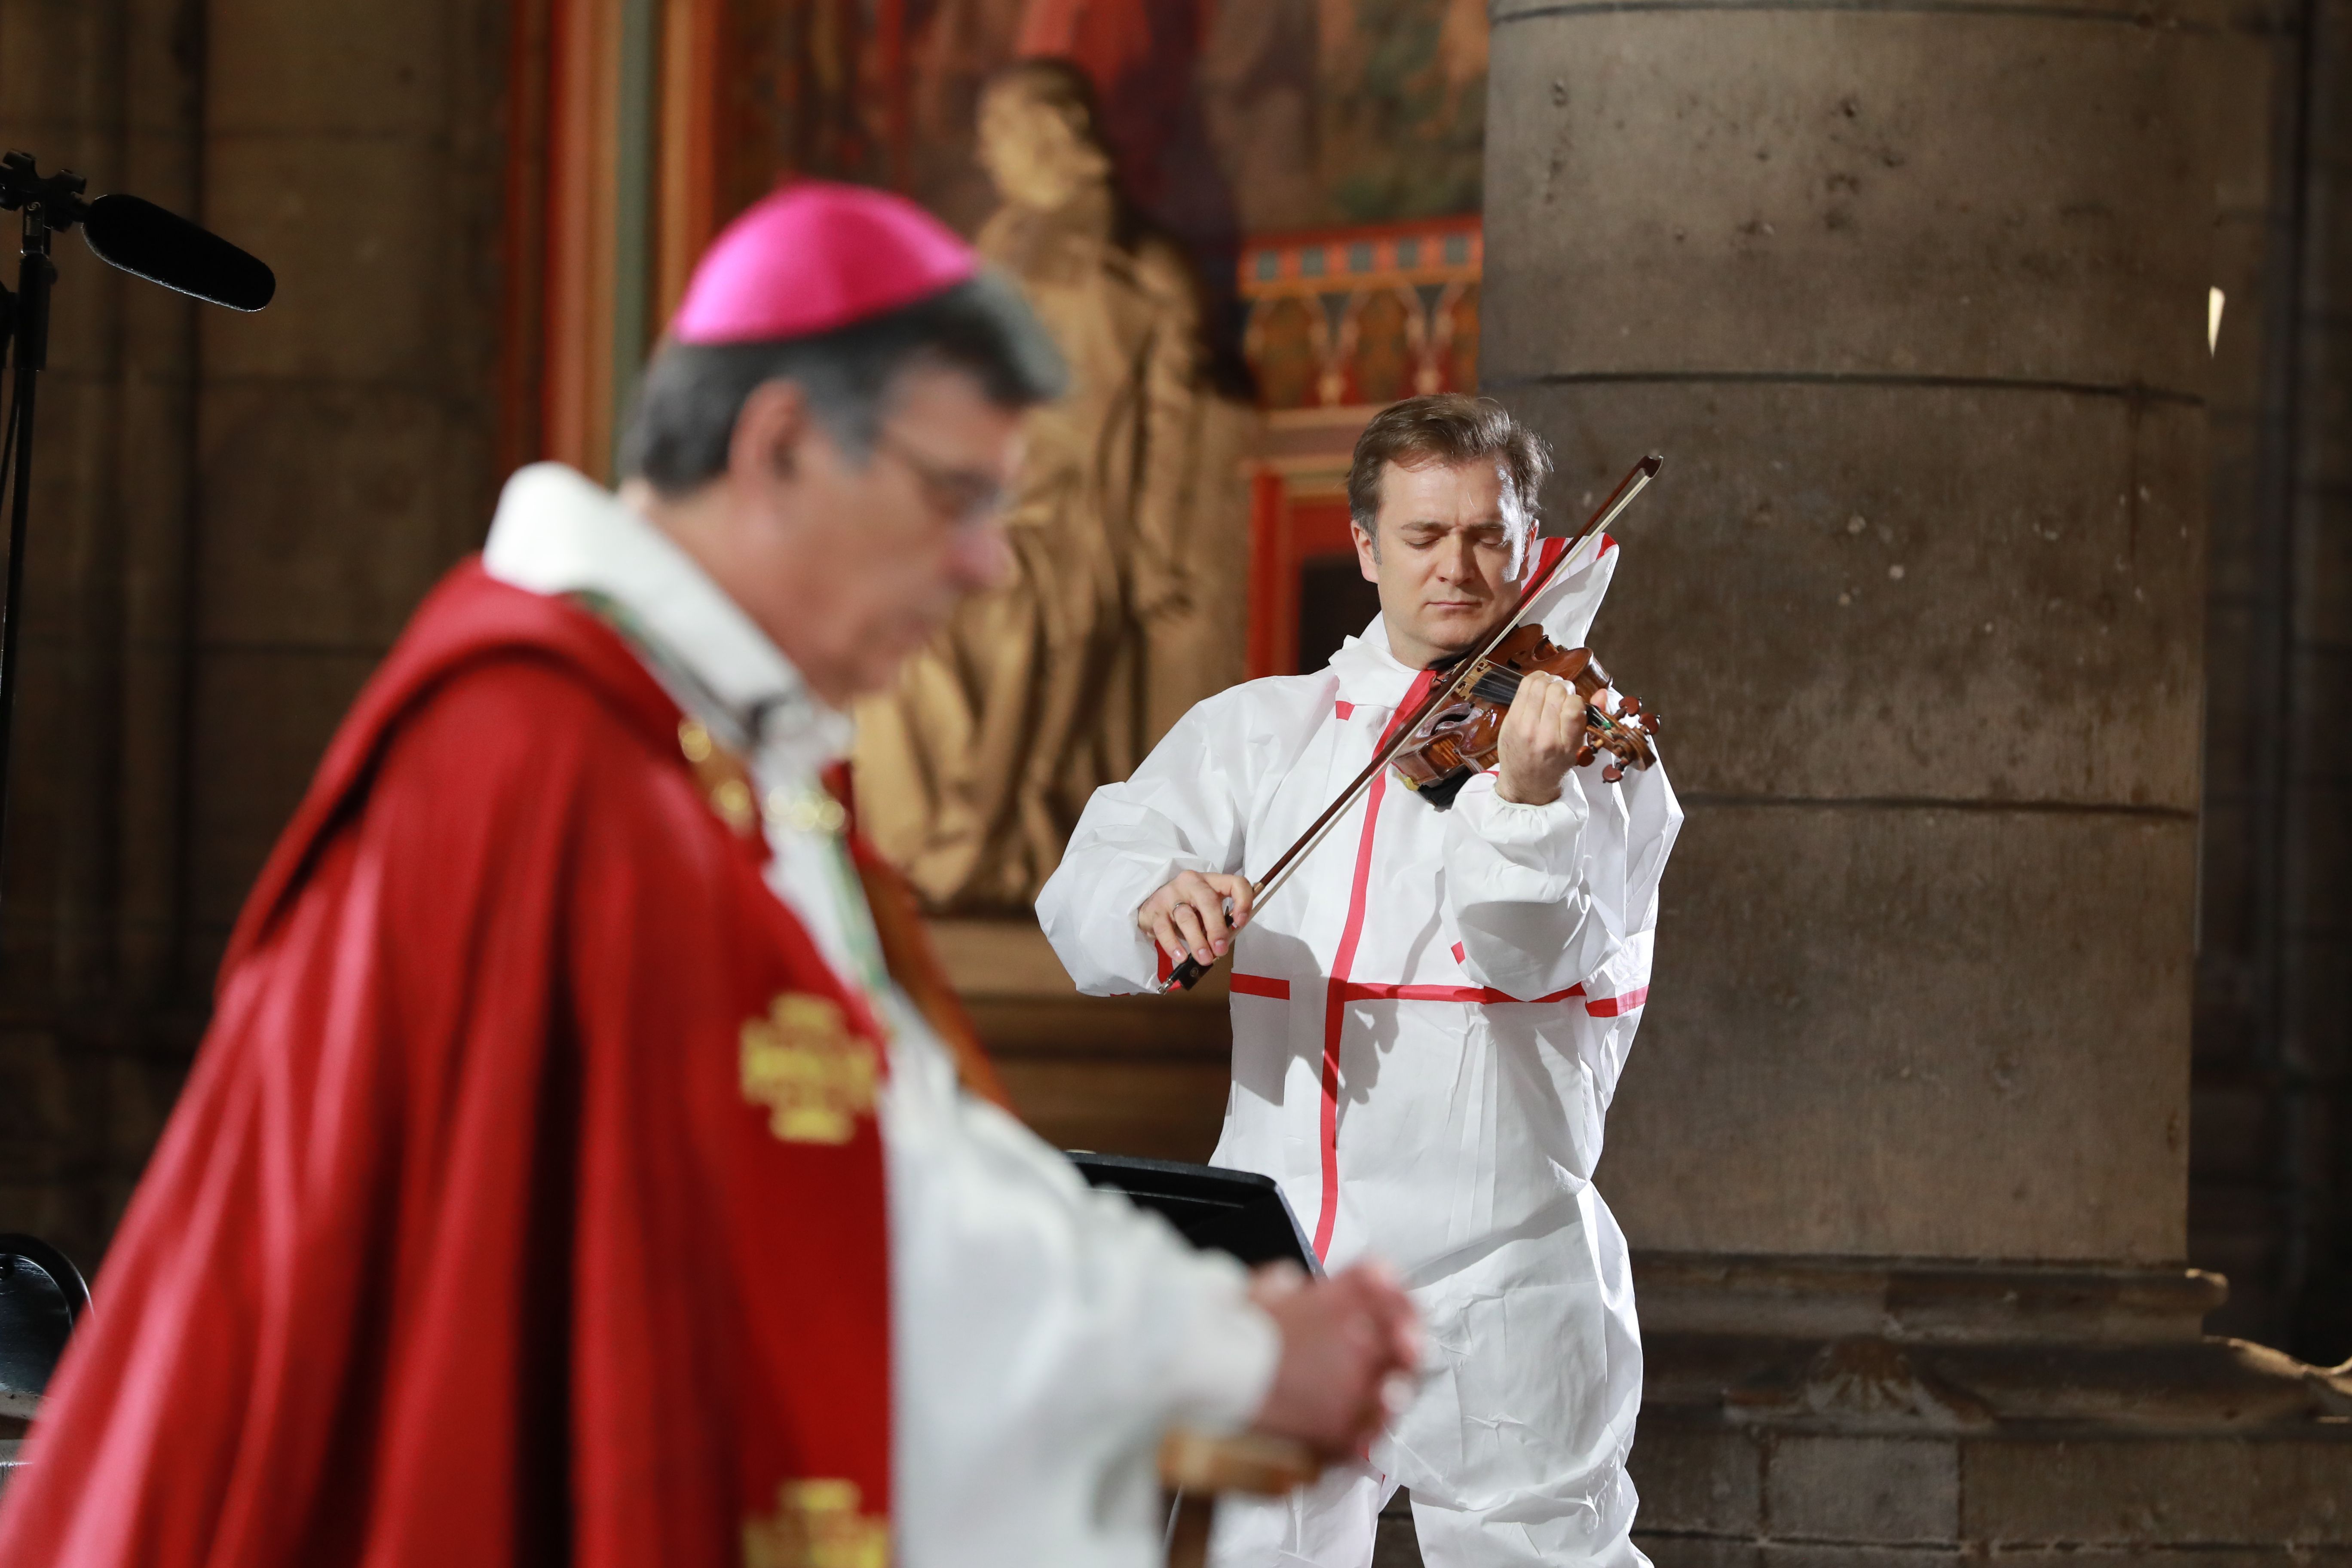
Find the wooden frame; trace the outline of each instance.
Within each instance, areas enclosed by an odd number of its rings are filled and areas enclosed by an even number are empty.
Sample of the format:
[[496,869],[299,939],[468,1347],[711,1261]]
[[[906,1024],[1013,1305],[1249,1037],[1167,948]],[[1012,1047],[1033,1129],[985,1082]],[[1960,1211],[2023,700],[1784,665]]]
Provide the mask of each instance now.
[[722,89],[719,68],[724,38],[723,0],[666,0],[663,32],[655,274],[656,321],[665,323],[674,312],[694,266],[718,227],[717,116]]
[[[806,154],[823,173],[835,152],[792,144],[730,160],[729,110],[744,98],[729,70],[766,14],[754,0],[515,0],[510,49],[500,449],[509,468],[547,457],[608,479],[614,436],[639,372],[715,230],[773,175],[792,172]],[[911,125],[905,0],[880,0],[864,23],[856,0],[805,0],[826,18],[824,37],[856,34],[847,56],[864,73],[847,86],[881,104],[879,159],[856,170],[902,185],[908,174]]]
[[597,479],[610,479],[614,437],[636,374],[717,223],[716,140],[726,0],[517,0],[510,52],[500,449],[509,468],[542,458],[563,461]]
[[595,475],[605,471],[611,442],[613,298],[615,270],[618,79],[623,0],[551,0],[550,55],[541,423],[542,454]]
[[1254,476],[1246,672],[1250,679],[1297,672],[1299,655],[1300,569],[1312,559],[1341,556],[1354,562],[1355,551],[1345,494],[1322,491],[1295,496],[1280,473],[1263,468]]

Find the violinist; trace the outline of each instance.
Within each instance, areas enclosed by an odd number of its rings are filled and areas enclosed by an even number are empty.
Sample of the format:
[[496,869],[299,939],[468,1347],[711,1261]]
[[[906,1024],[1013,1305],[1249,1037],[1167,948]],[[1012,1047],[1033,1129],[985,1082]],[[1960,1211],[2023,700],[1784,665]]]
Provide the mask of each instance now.
[[1632,705],[1538,671],[1520,677],[1501,723],[1494,766],[1434,790],[1384,766],[1276,899],[1255,904],[1252,885],[1310,826],[1462,656],[1483,648],[1517,618],[1566,649],[1582,644],[1618,558],[1597,529],[1570,552],[1537,536],[1537,497],[1550,461],[1543,443],[1493,401],[1450,395],[1406,400],[1374,417],[1356,445],[1349,488],[1354,542],[1381,613],[1319,672],[1247,682],[1197,705],[1127,782],[1097,791],[1037,908],[1045,931],[1083,991],[1152,990],[1175,964],[1232,957],[1233,1084],[1215,1163],[1280,1181],[1328,1268],[1380,1258],[1402,1271],[1429,1330],[1420,1392],[1368,1464],[1331,1474],[1292,1500],[1223,1508],[1214,1552],[1221,1568],[1366,1568],[1378,1513],[1398,1486],[1409,1489],[1423,1557],[1436,1568],[1573,1563],[1632,1568],[1634,1491],[1622,1468],[1640,1399],[1640,1351],[1623,1237],[1591,1183],[1605,1115],[1647,995],[1659,881],[1682,816],[1661,767],[1624,769],[1589,748],[1590,726]]

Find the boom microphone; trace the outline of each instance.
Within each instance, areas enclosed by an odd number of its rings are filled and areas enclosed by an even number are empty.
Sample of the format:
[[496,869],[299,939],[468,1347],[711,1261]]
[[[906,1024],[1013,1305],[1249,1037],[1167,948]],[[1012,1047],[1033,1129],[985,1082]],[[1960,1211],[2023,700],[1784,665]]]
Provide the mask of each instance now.
[[100,259],[120,269],[205,301],[244,312],[258,311],[271,301],[275,288],[274,275],[267,264],[197,225],[137,196],[108,194],[90,203],[80,218],[87,245]]
[[38,384],[47,358],[51,295],[59,275],[51,257],[54,235],[81,225],[89,248],[106,264],[197,300],[242,312],[260,310],[275,295],[275,276],[261,261],[185,219],[137,197],[116,194],[88,201],[85,178],[67,169],[42,175],[30,153],[13,149],[0,155],[0,210],[23,214],[16,290],[0,285],[0,353],[14,346],[7,363],[14,393],[0,427],[0,489],[8,498],[5,587],[0,589],[0,871],[4,871],[14,709],[17,686],[20,625]]

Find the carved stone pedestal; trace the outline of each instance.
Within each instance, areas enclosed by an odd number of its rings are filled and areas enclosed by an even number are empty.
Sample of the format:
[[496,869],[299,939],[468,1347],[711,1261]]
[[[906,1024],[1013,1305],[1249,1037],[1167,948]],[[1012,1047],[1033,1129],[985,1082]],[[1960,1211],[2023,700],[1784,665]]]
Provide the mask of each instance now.
[[2183,1269],[2100,1269],[1651,1255],[1636,1261],[1647,1367],[1646,1399],[1631,1468],[1643,1495],[1637,1540],[1661,1568],[1941,1562],[1982,1556],[2089,1565],[2155,1557],[2207,1563],[2352,1561],[2352,1376],[2322,1373],[2258,1346],[2201,1335],[2199,1321],[2225,1294],[2216,1277]]

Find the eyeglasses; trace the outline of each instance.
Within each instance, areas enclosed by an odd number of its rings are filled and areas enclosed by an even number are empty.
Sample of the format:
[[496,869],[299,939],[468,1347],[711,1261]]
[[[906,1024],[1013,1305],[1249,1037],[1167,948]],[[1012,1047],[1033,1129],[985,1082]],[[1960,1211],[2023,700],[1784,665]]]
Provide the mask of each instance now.
[[929,504],[945,519],[959,528],[976,527],[992,518],[1006,504],[1005,488],[994,475],[983,471],[938,463],[922,455],[886,428],[877,432],[874,446],[895,458],[914,475]]

